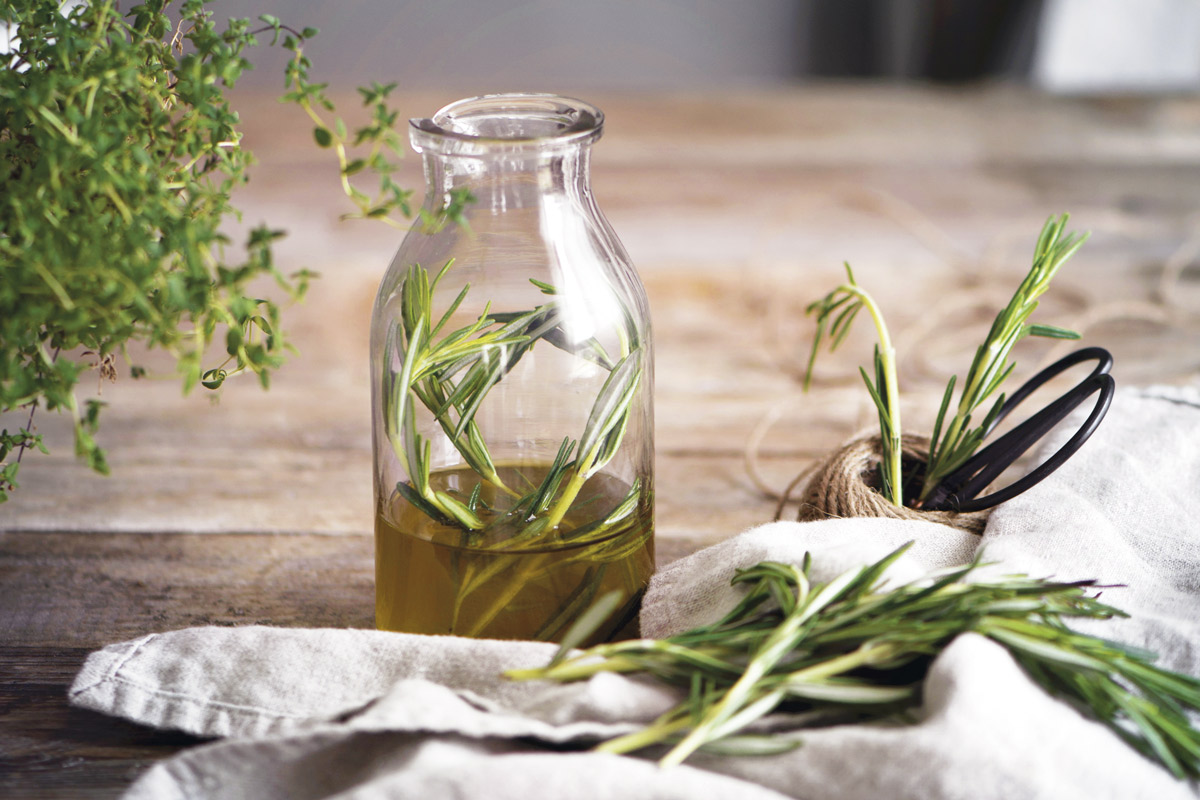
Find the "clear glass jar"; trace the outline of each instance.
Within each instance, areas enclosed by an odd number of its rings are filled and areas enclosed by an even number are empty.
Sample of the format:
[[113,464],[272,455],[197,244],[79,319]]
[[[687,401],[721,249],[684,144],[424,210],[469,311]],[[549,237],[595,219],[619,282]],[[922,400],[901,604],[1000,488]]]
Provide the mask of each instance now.
[[[595,203],[589,183],[590,148],[601,134],[603,114],[584,102],[550,95],[511,94],[456,101],[429,118],[410,122],[412,147],[422,154],[428,187],[423,217],[407,234],[381,284],[374,308],[371,339],[376,527],[376,624],[381,629],[484,637],[556,640],[600,597],[618,591],[620,606],[589,642],[628,633],[653,567],[653,362],[648,307],[643,286],[618,239]],[[452,212],[469,193],[460,215]]]

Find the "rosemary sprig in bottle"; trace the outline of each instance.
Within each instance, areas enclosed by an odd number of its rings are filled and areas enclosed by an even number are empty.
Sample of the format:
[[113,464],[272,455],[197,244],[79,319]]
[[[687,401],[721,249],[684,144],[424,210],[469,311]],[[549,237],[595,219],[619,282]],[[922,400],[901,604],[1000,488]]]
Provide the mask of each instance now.
[[687,693],[678,705],[641,730],[599,744],[597,750],[622,754],[662,745],[670,747],[660,764],[679,764],[697,750],[743,755],[779,753],[801,744],[794,731],[764,735],[744,734],[745,727],[775,710],[866,720],[895,716],[918,703],[927,666],[957,635],[979,633],[1004,646],[1037,684],[1106,725],[1129,744],[1179,777],[1200,777],[1200,734],[1187,717],[1200,711],[1200,680],[1154,666],[1152,655],[1068,629],[1067,619],[1106,619],[1126,615],[1089,594],[1096,581],[1056,582],[1019,576],[973,577],[980,560],[884,591],[881,587],[885,570],[910,546],[905,545],[873,564],[847,572],[824,584],[810,581],[811,558],[800,565],[766,562],[738,571],[732,582],[748,587],[740,603],[720,621],[662,640],[638,640],[599,645],[567,657],[570,648],[601,623],[615,601],[604,597],[568,632],[556,657],[544,668],[509,671],[512,680],[580,681],[600,672],[644,673]]
[[[450,261],[430,281],[426,269],[412,264],[401,286],[401,318],[385,345],[385,364],[400,356],[400,368],[392,374],[387,386],[388,432],[394,449],[412,484],[396,486],[406,499],[440,522],[479,531],[485,524],[468,503],[448,493],[433,490],[429,484],[431,443],[417,432],[414,398],[428,409],[470,468],[488,483],[517,500],[514,509],[524,509],[531,524],[529,535],[558,526],[585,482],[611,460],[620,445],[628,419],[628,411],[641,377],[640,350],[631,350],[609,367],[609,376],[599,392],[579,443],[565,439],[548,475],[534,491],[523,496],[502,481],[474,417],[489,392],[541,338],[566,349],[555,304],[548,303],[525,312],[491,316],[489,303],[474,323],[437,338],[470,291],[466,284],[435,324],[432,309],[433,293],[454,262]],[[586,344],[587,359],[603,365],[611,359],[597,341]],[[539,283],[544,293],[553,294],[553,287]]]
[[[434,319],[433,294],[454,263],[449,261],[432,279],[424,266],[410,266],[399,288],[401,314],[384,345],[384,362],[390,366],[383,382],[387,436],[409,480],[394,487],[403,499],[442,526],[461,531],[464,545],[510,556],[544,547],[544,535],[554,533],[561,543],[575,548],[567,561],[531,552],[508,587],[460,629],[463,602],[500,573],[513,568],[513,559],[472,560],[456,574],[456,593],[451,615],[454,632],[478,635],[526,583],[569,562],[585,561],[590,571],[566,605],[583,609],[591,601],[606,566],[644,545],[647,535],[614,536],[636,510],[645,488],[638,480],[612,509],[596,508],[592,522],[565,530],[558,529],[572,509],[581,506],[583,487],[613,459],[621,446],[644,368],[638,333],[629,320],[619,334],[620,351],[612,355],[594,338],[572,346],[561,327],[555,287],[536,280],[530,282],[552,299],[527,311],[492,313],[489,303],[469,325],[448,331],[448,323],[470,293],[466,284],[442,314]],[[542,477],[535,482],[518,471],[518,485],[509,485],[500,475],[475,416],[490,391],[542,339],[607,371],[578,441],[566,436]],[[432,442],[417,430],[417,405],[425,407],[479,481],[466,491],[438,490],[431,481]],[[502,507],[481,501],[485,482],[509,500]],[[567,623],[552,608],[544,630],[548,637],[560,632]],[[504,538],[494,542],[486,536],[495,525],[503,529]]]

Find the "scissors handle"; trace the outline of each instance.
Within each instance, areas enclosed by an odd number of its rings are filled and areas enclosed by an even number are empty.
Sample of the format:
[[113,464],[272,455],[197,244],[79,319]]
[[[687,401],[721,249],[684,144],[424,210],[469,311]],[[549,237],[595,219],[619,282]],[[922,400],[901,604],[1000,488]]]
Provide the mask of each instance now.
[[[1024,384],[1005,402],[993,423],[985,432],[985,436],[1005,417],[1040,386],[1075,364],[1089,360],[1098,362],[1091,374],[1069,391],[974,455],[939,484],[923,507],[930,509],[949,509],[966,512],[986,509],[1019,495],[1044,479],[1069,459],[1094,432],[1107,412],[1115,390],[1115,381],[1108,373],[1112,365],[1112,355],[1104,348],[1092,347],[1076,351],[1043,370]],[[1019,480],[983,498],[975,497],[981,491],[1089,396],[1099,391],[1096,404],[1086,421],[1061,448]]]
[[1104,348],[1093,346],[1074,351],[1045,368],[1029,379],[1008,398],[996,416],[983,433],[985,439],[1004,418],[1035,391],[1047,382],[1076,364],[1095,359],[1097,364],[1089,375],[1089,379],[1110,372],[1113,364],[1113,358],[1110,352]]

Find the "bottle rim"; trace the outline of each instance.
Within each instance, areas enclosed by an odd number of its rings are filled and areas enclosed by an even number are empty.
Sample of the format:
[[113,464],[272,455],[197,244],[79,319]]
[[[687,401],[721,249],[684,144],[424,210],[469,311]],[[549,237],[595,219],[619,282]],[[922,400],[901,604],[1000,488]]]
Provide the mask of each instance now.
[[410,139],[415,150],[458,155],[479,155],[501,152],[553,150],[577,146],[594,141],[601,135],[605,115],[596,106],[574,98],[548,93],[503,93],[466,98],[446,105],[429,118],[410,119]]

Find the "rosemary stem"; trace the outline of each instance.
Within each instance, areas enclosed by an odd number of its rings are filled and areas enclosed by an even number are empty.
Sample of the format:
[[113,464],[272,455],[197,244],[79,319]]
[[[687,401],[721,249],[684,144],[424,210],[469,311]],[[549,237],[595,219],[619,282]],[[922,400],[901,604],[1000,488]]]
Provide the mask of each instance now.
[[[888,399],[888,409],[891,422],[887,435],[889,440],[885,447],[885,456],[889,461],[888,469],[892,477],[890,489],[891,493],[890,501],[897,506],[903,506],[901,427],[897,373],[894,350],[889,341],[886,347],[881,347],[880,353],[886,384]],[[886,331],[880,323],[881,338],[886,336]]]
[[864,666],[873,665],[902,651],[900,647],[872,642],[866,642],[853,651],[790,674],[787,680],[787,684],[802,683],[812,683],[824,680]]
[[659,762],[663,767],[681,763],[692,753],[709,740],[712,730],[722,725],[742,707],[758,686],[761,679],[771,671],[781,658],[791,650],[798,635],[811,614],[811,609],[806,604],[797,606],[795,612],[785,619],[762,644],[748,664],[740,677],[708,711],[700,722]]
[[[520,670],[511,670],[505,673],[507,677],[513,680],[547,679],[566,682],[588,678],[600,672],[612,672],[621,673],[637,671],[644,666],[636,659],[618,656],[606,656],[604,660],[593,659],[568,661],[553,666]],[[592,650],[590,654],[596,654],[597,648]]]
[[666,738],[684,730],[690,725],[691,719],[686,715],[672,720],[660,720],[641,730],[603,742],[595,747],[593,751],[617,754],[621,754],[631,752],[660,743]]
[[[942,440],[942,444],[939,450],[944,453],[955,452],[962,437],[963,430],[969,419],[972,410],[983,398],[977,398],[983,379],[982,373],[976,369],[968,372],[968,383],[963,388],[956,412]],[[941,469],[937,463],[933,463],[934,454],[931,450],[929,456],[930,462],[922,491],[922,500],[928,492],[926,488],[931,489],[941,480],[942,474],[948,469]],[[987,342],[985,350],[980,353],[982,363],[992,363],[1003,356],[1003,345],[997,341]],[[948,468],[956,465],[942,462]],[[931,448],[938,444],[931,442]]]
[[577,466],[576,471],[545,519],[545,530],[552,530],[560,524],[574,502],[587,479],[587,472],[583,467],[585,463],[589,464],[594,461],[596,449],[589,453],[586,461]]
[[895,350],[881,310],[870,295],[855,285],[846,284],[838,288],[859,298],[870,314],[877,331],[879,342],[879,354],[885,381],[884,399],[887,405],[889,420],[888,430],[880,432],[888,438],[883,444],[884,455],[888,462],[885,471],[891,475],[891,486],[884,486],[892,492],[889,500],[896,506],[903,506],[903,497],[901,473],[901,435],[902,427]]
[[[535,556],[532,563],[525,563],[519,575],[515,575],[505,584],[504,591],[498,595],[489,607],[475,618],[474,623],[470,629],[461,635],[470,637],[477,636],[526,586],[526,580],[521,580],[522,574],[533,572],[541,566],[544,556]],[[461,603],[456,598],[456,616]]]

